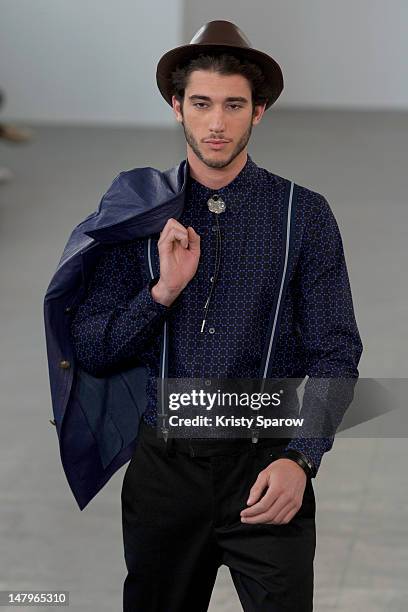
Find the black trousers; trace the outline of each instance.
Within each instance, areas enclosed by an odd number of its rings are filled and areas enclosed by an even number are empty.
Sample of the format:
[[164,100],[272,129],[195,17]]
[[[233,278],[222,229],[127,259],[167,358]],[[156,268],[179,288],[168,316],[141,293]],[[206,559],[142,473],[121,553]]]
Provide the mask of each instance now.
[[260,471],[272,462],[274,455],[285,446],[277,439],[261,439],[255,444],[248,440],[199,440],[169,439],[166,445],[163,439],[157,437],[156,429],[142,422],[137,446],[125,473],[121,492],[124,553],[128,573],[123,586],[123,612],[201,612],[207,610],[219,566],[223,564],[229,567],[244,612],[309,612],[313,610],[313,566],[316,542],[315,525],[315,498],[311,479],[308,478],[301,508],[289,523],[280,525],[266,524],[243,524],[240,520],[240,511],[245,508],[250,489]]

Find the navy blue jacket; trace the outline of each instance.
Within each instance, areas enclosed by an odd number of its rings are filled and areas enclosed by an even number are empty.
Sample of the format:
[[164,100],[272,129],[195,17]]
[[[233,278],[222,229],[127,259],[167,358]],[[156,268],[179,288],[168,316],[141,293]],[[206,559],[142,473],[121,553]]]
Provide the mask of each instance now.
[[[102,199],[99,208],[73,230],[46,293],[44,304],[45,326],[52,400],[62,462],[68,481],[79,506],[82,510],[111,477],[132,456],[138,432],[138,423],[146,405],[145,386],[147,373],[143,366],[131,367],[106,376],[94,376],[80,367],[76,360],[69,333],[72,312],[84,296],[89,279],[106,245],[119,243],[139,238],[146,240],[146,267],[150,264],[153,240],[170,217],[179,219],[182,214],[189,163],[185,160],[165,173],[152,168],[140,168],[120,173]],[[273,281],[275,295],[261,367],[261,377],[310,377],[306,384],[303,402],[306,412],[314,407],[315,415],[323,414],[330,395],[330,387],[321,384],[321,379],[335,377],[356,379],[362,346],[354,316],[350,289],[340,234],[331,209],[323,196],[280,177],[285,186],[285,194],[275,215],[279,229],[272,234],[280,259]],[[165,379],[167,370],[168,325],[164,321],[162,337],[162,353],[160,377]],[[334,432],[352,398],[352,389],[348,388],[347,394],[342,397],[341,409],[330,416]],[[300,321],[295,318],[295,304],[302,304]]]

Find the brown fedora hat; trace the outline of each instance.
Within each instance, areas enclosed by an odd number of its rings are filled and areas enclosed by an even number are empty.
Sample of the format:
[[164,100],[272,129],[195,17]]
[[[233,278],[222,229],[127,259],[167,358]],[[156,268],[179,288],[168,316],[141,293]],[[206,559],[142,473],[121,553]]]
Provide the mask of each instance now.
[[283,77],[281,69],[277,62],[267,54],[252,48],[249,40],[237,26],[229,21],[219,20],[207,23],[196,32],[189,44],[175,48],[165,53],[158,62],[156,74],[156,79],[159,90],[168,104],[172,105],[172,93],[171,74],[178,64],[182,65],[202,53],[210,53],[214,51],[221,51],[230,52],[235,56],[247,59],[257,64],[261,69],[271,88],[272,94],[266,105],[266,110],[276,101],[283,89]]

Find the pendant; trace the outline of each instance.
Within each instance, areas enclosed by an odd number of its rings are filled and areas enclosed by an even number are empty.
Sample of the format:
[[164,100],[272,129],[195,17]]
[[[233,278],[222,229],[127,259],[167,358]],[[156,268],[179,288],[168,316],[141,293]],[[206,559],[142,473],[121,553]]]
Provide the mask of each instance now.
[[219,214],[225,211],[226,207],[225,203],[220,196],[216,195],[213,195],[207,202],[208,207],[210,211]]

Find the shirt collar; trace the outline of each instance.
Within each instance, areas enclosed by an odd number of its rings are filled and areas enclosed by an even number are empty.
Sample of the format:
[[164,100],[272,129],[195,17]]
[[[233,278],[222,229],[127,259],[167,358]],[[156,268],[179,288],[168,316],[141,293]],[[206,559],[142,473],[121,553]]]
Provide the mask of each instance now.
[[206,186],[191,177],[190,170],[188,174],[188,189],[193,199],[196,198],[210,198],[213,194],[218,194],[222,197],[228,198],[238,194],[244,190],[248,190],[256,179],[256,175],[258,168],[257,164],[252,159],[248,153],[247,156],[247,160],[244,166],[235,178],[225,186],[218,189],[213,189]]

